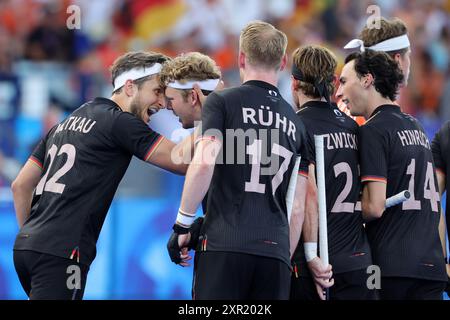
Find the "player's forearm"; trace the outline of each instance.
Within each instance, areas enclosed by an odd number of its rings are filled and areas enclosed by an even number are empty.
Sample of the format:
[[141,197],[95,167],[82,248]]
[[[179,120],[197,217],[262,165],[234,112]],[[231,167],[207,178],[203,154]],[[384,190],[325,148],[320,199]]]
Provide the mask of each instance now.
[[386,184],[381,182],[369,181],[363,186],[362,201],[361,199],[362,209],[362,215],[365,222],[369,222],[373,220],[381,218],[385,210],[386,194]]
[[292,258],[293,255],[298,245],[299,240],[301,235],[302,229],[303,220],[299,214],[295,215],[296,214],[292,214],[290,224],[290,257]]
[[176,161],[187,165],[191,163],[193,156],[194,152],[195,142],[199,136],[200,134],[200,128],[199,126],[195,128],[194,132],[179,143],[174,147],[173,151],[177,158],[177,159],[181,159],[180,161]]
[[28,160],[25,164],[12,184],[11,187],[13,194],[14,203],[16,214],[17,220],[20,228],[21,228],[30,214],[33,195],[34,190],[38,184],[41,177],[42,168],[36,165],[34,161]]
[[16,218],[20,229],[21,228],[29,216],[31,210],[31,206],[34,188],[32,188],[18,184],[19,183],[13,183],[12,188],[14,204],[16,214]]
[[199,163],[201,164],[192,163],[189,167],[187,173],[182,196],[180,208],[183,211],[191,214],[195,213],[197,209],[207,192],[209,188],[211,181],[214,169],[214,164],[209,164]]
[[305,207],[306,193],[307,179],[302,176],[298,176],[295,196],[291,215],[290,228],[290,254],[291,259],[296,249],[301,236],[303,223],[305,216]]
[[305,208],[305,216],[302,230],[304,242],[317,242],[318,236],[318,210],[317,187],[315,182],[314,171],[314,167],[310,167],[309,172],[309,176],[307,190],[307,194]]
[[205,139],[199,141],[196,148],[192,162],[189,167],[187,173],[181,201],[180,210],[185,214],[192,216],[196,211],[199,205],[206,194],[209,188],[214,170],[216,159],[221,149],[221,142],[214,139]]

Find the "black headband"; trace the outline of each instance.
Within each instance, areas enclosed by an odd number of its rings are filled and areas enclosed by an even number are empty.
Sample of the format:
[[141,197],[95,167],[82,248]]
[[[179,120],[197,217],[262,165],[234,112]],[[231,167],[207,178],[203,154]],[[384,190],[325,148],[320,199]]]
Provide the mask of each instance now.
[[327,84],[332,82],[334,79],[334,77],[331,77],[322,82],[318,82],[316,78],[312,77],[305,77],[302,71],[299,69],[294,65],[293,64],[292,71],[292,76],[297,80],[308,83],[312,84],[317,91],[319,93],[320,97],[324,97],[326,99],[327,103],[331,105],[330,96],[329,92],[328,94]]

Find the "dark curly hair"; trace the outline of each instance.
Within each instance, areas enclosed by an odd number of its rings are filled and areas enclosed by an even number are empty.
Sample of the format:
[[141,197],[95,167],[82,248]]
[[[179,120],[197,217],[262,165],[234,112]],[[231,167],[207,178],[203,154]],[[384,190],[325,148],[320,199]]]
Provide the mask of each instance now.
[[358,78],[360,78],[368,74],[372,75],[374,79],[374,86],[377,92],[379,92],[384,98],[388,98],[393,101],[395,100],[400,86],[405,78],[398,64],[391,56],[384,52],[371,50],[367,50],[363,53],[355,52],[346,57],[345,62],[346,64],[351,61],[355,61],[354,68],[357,74]]

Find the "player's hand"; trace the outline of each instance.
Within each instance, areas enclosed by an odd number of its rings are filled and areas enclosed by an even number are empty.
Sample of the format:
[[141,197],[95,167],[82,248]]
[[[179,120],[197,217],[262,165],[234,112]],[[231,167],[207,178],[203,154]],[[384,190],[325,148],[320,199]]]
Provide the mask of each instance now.
[[223,90],[225,87],[224,81],[222,80],[220,80],[217,86],[214,90],[214,91],[219,90]]
[[167,246],[168,252],[170,257],[173,262],[180,265],[184,267],[190,265],[188,261],[193,258],[188,254],[188,249],[187,245],[189,244],[191,235],[189,233],[181,234],[173,232],[168,241]]
[[[207,97],[204,95],[198,84],[194,84],[193,89],[196,93],[199,100],[201,106],[203,106],[204,102],[205,102]],[[220,80],[217,86],[214,90],[214,91],[218,90],[222,90],[224,87],[225,86],[223,81],[221,80]]]
[[189,250],[195,250],[198,244],[199,236],[200,236],[200,232],[203,222],[204,218],[202,217],[198,217],[193,223],[189,229],[190,236],[190,240],[187,246]]
[[193,89],[195,92],[199,100],[201,108],[202,106],[203,108],[204,102],[205,102],[207,97],[204,95],[198,84],[194,84]]
[[327,280],[331,279],[332,275],[332,267],[331,265],[325,266],[321,259],[319,257],[315,257],[315,258],[308,262],[307,264],[314,278]]
[[[314,282],[316,289],[316,291],[318,295],[321,300],[325,300],[327,299],[326,294],[326,288],[328,287],[324,287],[320,284],[316,282]],[[334,279],[333,279],[329,281],[327,285],[332,286],[334,283]]]
[[312,260],[308,262],[308,267],[312,273],[318,295],[319,295],[320,299],[324,300],[326,299],[325,294],[325,289],[330,287],[334,285],[334,279],[332,279],[332,265],[325,266],[320,258],[317,257]]

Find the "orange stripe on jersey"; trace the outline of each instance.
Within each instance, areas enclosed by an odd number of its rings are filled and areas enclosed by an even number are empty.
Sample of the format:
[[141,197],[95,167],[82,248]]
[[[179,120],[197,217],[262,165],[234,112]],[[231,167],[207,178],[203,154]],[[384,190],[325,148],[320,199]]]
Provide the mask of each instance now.
[[307,178],[309,177],[308,173],[305,171],[299,171],[298,174]]
[[339,100],[337,103],[339,110],[343,112],[355,121],[359,126],[363,125],[366,121],[364,117],[358,116],[352,116],[346,104],[341,101],[343,100]]
[[443,175],[446,176],[446,173],[441,169],[436,167],[436,171],[437,171]]
[[39,160],[32,156],[28,159],[30,161],[36,165],[42,170],[44,169],[42,164]]
[[149,159],[160,144],[163,141],[164,137],[165,136],[160,136],[156,141],[150,148],[145,157],[145,161],[148,161]]
[[364,182],[373,181],[387,183],[387,179],[383,177],[373,176],[364,176],[362,177],[361,178],[361,182]]

